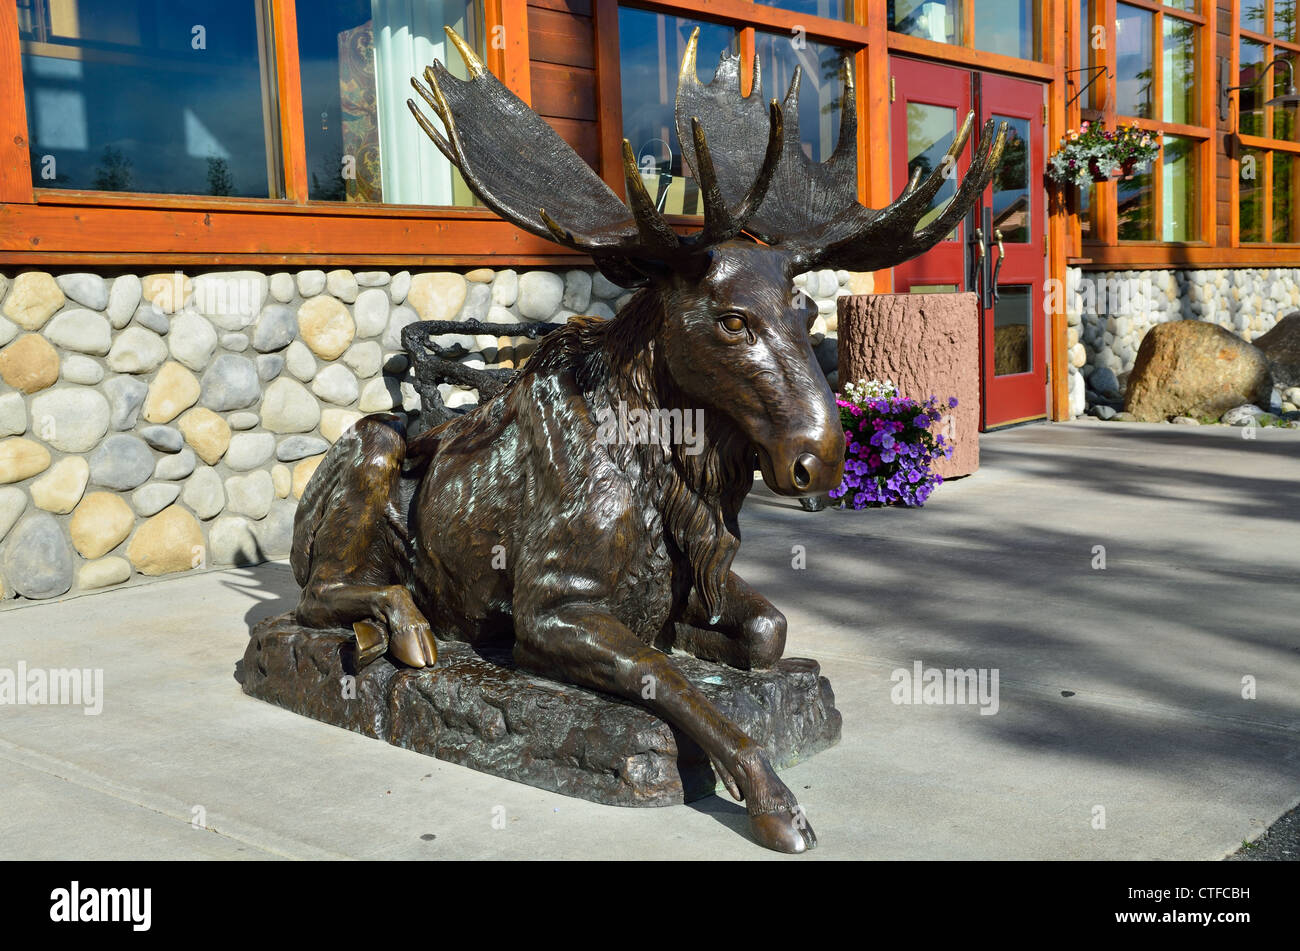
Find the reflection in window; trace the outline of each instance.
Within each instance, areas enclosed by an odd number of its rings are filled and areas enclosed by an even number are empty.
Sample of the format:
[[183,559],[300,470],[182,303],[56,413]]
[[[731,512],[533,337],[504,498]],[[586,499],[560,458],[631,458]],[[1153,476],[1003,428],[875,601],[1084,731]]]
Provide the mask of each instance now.
[[1134,241],[1149,241],[1155,239],[1154,218],[1154,195],[1152,170],[1148,169],[1117,181],[1117,215],[1119,240]]
[[802,67],[798,120],[801,141],[805,154],[815,161],[825,161],[833,152],[838,140],[843,88],[841,78],[841,51],[837,48],[805,40],[796,40],[789,35],[758,32],[755,37],[755,49],[762,65],[762,78],[767,98],[784,99],[796,67]]
[[[918,169],[923,180],[944,161],[946,152],[952,145],[956,135],[956,113],[952,108],[909,102],[907,106],[907,172],[909,180]],[[956,175],[945,178],[940,188],[930,203],[929,209],[918,222],[918,230],[937,217],[956,192]],[[895,183],[895,193],[901,191],[904,183]],[[948,240],[956,240],[956,228]]]
[[[620,64],[622,87],[623,134],[630,144],[649,196],[655,199],[660,210],[672,214],[703,214],[698,187],[682,160],[682,152],[675,129],[674,110],[678,69],[692,30],[700,27],[697,57],[697,73],[702,83],[710,82],[722,51],[736,52],[736,34],[732,28],[629,8],[619,7]],[[767,80],[767,62],[763,63],[764,80]]]
[[1148,118],[1152,117],[1152,87],[1153,13],[1122,3],[1116,5],[1116,111],[1118,115]]
[[412,94],[409,81],[437,58],[457,77],[468,78],[461,61],[442,29],[449,25],[482,53],[482,17],[479,3],[426,0],[323,0],[311,6],[311,15],[297,18],[310,198],[314,200],[416,204],[446,206],[475,204],[475,200],[456,171],[412,119],[405,103]]
[[250,0],[192,0],[184,4],[161,0],[28,0],[19,4],[19,30],[34,185],[47,188],[250,197],[279,197],[278,166],[274,161],[273,64],[269,56],[261,3]]
[[1259,33],[1267,33],[1265,0],[1239,0],[1239,20],[1241,28]]
[[1002,161],[993,180],[992,213],[994,228],[1002,232],[1003,240],[1008,243],[1026,243],[1030,241],[1031,227],[1031,202],[1028,147],[1029,137],[1029,123],[1027,119],[993,115],[995,122],[1006,121],[1008,126]]
[[1032,369],[1031,357],[1032,335],[1032,312],[1030,287],[1001,285],[999,289],[999,297],[994,310],[994,375],[1001,376],[1028,372]]
[[[1080,0],[1080,28],[1077,32],[1079,41],[1078,66],[1084,71],[1073,73],[1069,78],[1074,90],[1083,89],[1093,77],[1093,39],[1092,30],[1093,24],[1091,0]],[[1093,108],[1095,101],[1095,83],[1082,93],[1079,101],[1081,109]]]
[[852,21],[852,0],[753,0],[756,4],[773,7],[797,13],[836,20]]
[[1263,188],[1266,154],[1259,150],[1243,149],[1238,170],[1238,190],[1239,232],[1241,241],[1257,243],[1265,241]]
[[938,42],[958,44],[962,43],[962,27],[961,0],[889,0],[888,7],[889,29],[898,32]]
[[1166,15],[1163,19],[1162,119],[1166,122],[1194,125],[1196,121],[1195,94],[1195,28],[1192,23]]
[[1296,39],[1296,22],[1297,4],[1296,0],[1274,0],[1274,23],[1273,34],[1276,39],[1294,43]]
[[1239,50],[1239,74],[1237,84],[1248,88],[1239,89],[1239,134],[1262,136],[1264,127],[1263,116],[1263,103],[1267,97],[1261,95],[1262,86],[1256,84],[1261,77],[1266,60],[1266,45],[1242,38]]
[[[1296,140],[1296,106],[1277,106],[1272,108],[1273,137],[1289,141]],[[1273,88],[1272,96],[1281,96],[1287,93],[1292,77],[1291,70],[1297,67],[1293,55],[1277,49],[1274,54],[1288,63],[1280,63],[1272,68]]]
[[1272,156],[1273,164],[1272,170],[1273,176],[1272,241],[1276,243],[1291,243],[1300,241],[1300,231],[1297,227],[1297,209],[1294,199],[1300,192],[1297,188],[1296,176],[1300,171],[1300,162],[1296,162],[1294,154],[1283,152],[1274,152]]
[[974,13],[974,48],[1023,59],[1038,59],[1041,29],[1041,0],[980,0]]
[[1184,242],[1198,240],[1198,219],[1196,142],[1183,137],[1165,136],[1163,142],[1162,185],[1162,240],[1168,242]]

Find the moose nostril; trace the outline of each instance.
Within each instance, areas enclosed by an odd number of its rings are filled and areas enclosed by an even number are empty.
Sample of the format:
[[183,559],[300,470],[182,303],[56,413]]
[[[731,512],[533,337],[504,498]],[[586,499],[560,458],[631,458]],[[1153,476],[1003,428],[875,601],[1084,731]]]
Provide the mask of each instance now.
[[812,481],[811,469],[817,465],[817,459],[810,453],[803,453],[797,458],[793,467],[793,479],[797,488],[806,488]]

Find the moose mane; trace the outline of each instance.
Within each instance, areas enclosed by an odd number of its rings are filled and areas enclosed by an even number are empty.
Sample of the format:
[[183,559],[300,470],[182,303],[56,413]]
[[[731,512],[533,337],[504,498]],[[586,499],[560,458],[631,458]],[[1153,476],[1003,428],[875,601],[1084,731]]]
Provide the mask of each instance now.
[[[741,540],[737,515],[753,483],[752,449],[734,422],[720,410],[704,407],[701,452],[692,456],[678,440],[665,447],[655,444],[607,445],[610,458],[625,471],[647,481],[671,543],[691,566],[692,580],[710,617],[720,614],[723,586]],[[547,336],[508,388],[526,386],[528,379],[546,374],[570,374],[594,412],[604,407],[617,412],[620,401],[630,410],[678,410],[685,414],[697,408],[685,405],[681,391],[668,372],[656,340],[664,323],[663,297],[649,287],[637,292],[615,318],[573,317],[566,326]]]

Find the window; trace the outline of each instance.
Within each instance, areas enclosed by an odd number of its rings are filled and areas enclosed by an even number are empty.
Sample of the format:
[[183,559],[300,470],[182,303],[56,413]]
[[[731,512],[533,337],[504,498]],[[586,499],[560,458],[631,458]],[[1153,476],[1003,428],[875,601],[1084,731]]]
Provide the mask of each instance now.
[[1043,0],[890,0],[887,7],[889,30],[936,42],[967,46],[979,50],[1022,59],[1040,60]]
[[480,2],[420,0],[318,0],[311,5],[311,15],[298,18],[298,49],[301,68],[303,108],[308,166],[308,194],[312,200],[401,203],[446,206],[475,204],[476,200],[452,166],[411,118],[405,101],[411,97],[410,76],[421,76],[427,65],[439,59],[455,77],[468,78],[460,58],[446,38],[443,26],[451,26],[483,55],[483,21]]
[[974,48],[1023,59],[1040,59],[1042,0],[979,0],[978,15],[974,17]]
[[261,3],[249,0],[69,0],[18,0],[19,33],[34,186],[42,188],[250,197],[280,197],[273,59]]
[[890,0],[888,7],[889,29],[928,40],[953,44],[961,44],[963,36],[962,0]]
[[1250,87],[1237,92],[1237,128],[1242,144],[1237,162],[1238,230],[1240,243],[1300,243],[1300,228],[1296,221],[1297,171],[1300,166],[1295,157],[1300,139],[1295,106],[1267,106],[1267,101],[1286,92],[1300,51],[1296,27],[1297,0],[1241,0],[1237,26],[1237,84]]

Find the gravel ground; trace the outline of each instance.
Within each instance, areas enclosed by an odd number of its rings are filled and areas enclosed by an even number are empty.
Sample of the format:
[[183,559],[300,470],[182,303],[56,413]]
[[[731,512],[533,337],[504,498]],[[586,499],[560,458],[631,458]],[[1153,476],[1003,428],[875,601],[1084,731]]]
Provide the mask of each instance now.
[[1254,842],[1240,849],[1228,857],[1227,861],[1300,861],[1300,806],[1297,806],[1277,820],[1267,831]]

